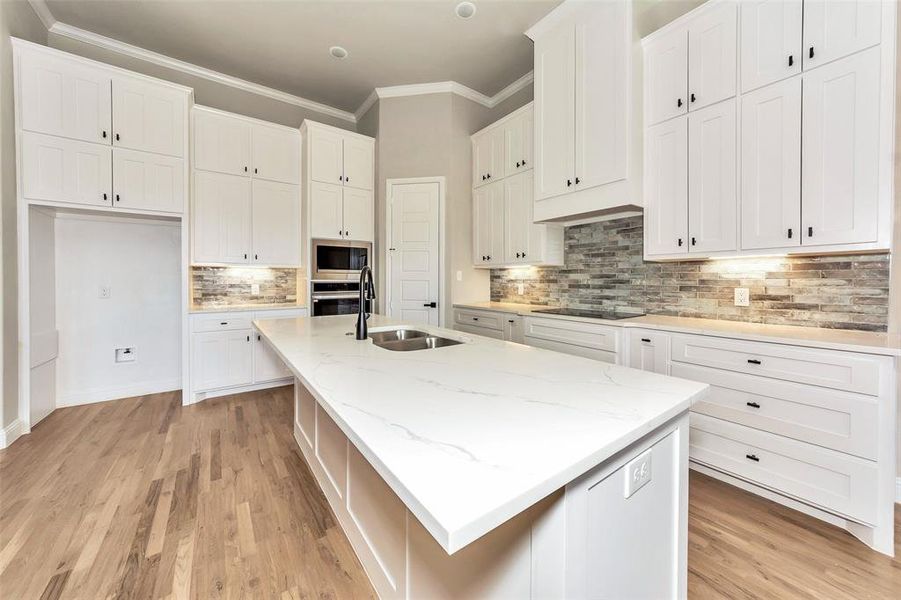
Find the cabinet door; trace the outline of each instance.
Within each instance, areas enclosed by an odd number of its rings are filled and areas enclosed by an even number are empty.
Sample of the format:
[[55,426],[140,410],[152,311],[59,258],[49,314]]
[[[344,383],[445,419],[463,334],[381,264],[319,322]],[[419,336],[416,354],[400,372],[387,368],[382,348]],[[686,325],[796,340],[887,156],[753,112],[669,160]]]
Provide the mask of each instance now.
[[299,184],[300,160],[300,141],[298,132],[255,123],[252,127],[252,155],[253,177],[290,184]]
[[477,187],[488,184],[490,181],[488,177],[491,169],[492,151],[492,138],[489,132],[485,132],[472,138],[473,172],[473,187]]
[[532,168],[532,145],[533,111],[530,107],[515,118],[505,123],[503,127],[504,143],[504,175],[509,176]]
[[804,69],[810,69],[880,43],[882,3],[877,0],[805,0],[804,5],[803,33],[804,41],[803,51]]
[[118,208],[147,210],[176,213],[182,213],[184,209],[184,165],[182,159],[161,155],[115,148],[113,152],[113,175],[114,187],[113,206]]
[[112,200],[111,148],[106,146],[28,132],[22,135],[22,166],[23,196],[28,199],[110,207]]
[[741,91],[747,92],[780,80],[800,72],[801,68],[801,56],[802,4],[801,0],[747,0],[740,5],[741,15],[741,45],[740,49],[741,73]]
[[736,95],[737,46],[737,4],[733,2],[723,2],[692,22],[689,27],[688,64],[689,88],[689,110],[697,110]]
[[535,153],[536,201],[560,195],[572,190],[574,174],[575,114],[575,29],[570,23],[563,23],[536,40],[534,49],[535,65],[534,101],[535,119]]
[[261,334],[254,334],[253,339],[253,383],[262,383],[291,377],[291,372],[275,351],[272,348],[267,341],[263,340]]
[[192,381],[195,392],[226,387],[251,384],[253,375],[253,354],[250,330],[198,333],[192,334]]
[[742,97],[741,124],[741,197],[741,249],[759,249],[795,246],[800,245],[801,190],[801,78],[793,78],[760,89]]
[[18,74],[21,84],[21,98],[20,111],[24,130],[98,143],[111,144],[111,78],[107,72],[67,59],[28,52],[22,54]]
[[344,185],[365,190],[374,190],[374,144],[372,140],[353,137],[347,137],[344,141],[343,149],[344,173]]
[[688,145],[687,116],[664,122],[646,130],[645,136],[644,179],[644,198],[645,252],[649,255],[683,254],[687,252],[688,184]]
[[256,264],[275,266],[298,266],[300,261],[299,257],[300,241],[300,224],[299,193],[298,186],[294,185],[257,179],[252,181],[252,235],[253,249],[252,262]]
[[689,233],[690,239],[689,252],[709,252],[735,250],[737,245],[736,154],[736,127],[735,100],[730,100],[690,114],[688,118],[689,157],[688,196]]
[[477,266],[504,263],[504,181],[499,181],[479,189],[474,193],[473,208],[474,264]]
[[344,238],[342,188],[340,184],[328,184],[316,182],[310,182],[310,224],[312,237],[322,239],[340,239]]
[[880,49],[876,47],[814,70],[804,75],[802,139],[802,246],[875,242],[878,234],[879,162],[879,133]]
[[629,367],[665,375],[670,375],[669,358],[669,349],[670,339],[669,334],[644,330],[629,330]]
[[630,80],[628,72],[630,45],[629,40],[632,26],[626,2],[599,2],[591,5],[590,10],[583,11],[576,26],[575,149],[575,189],[580,190],[623,180],[627,177],[627,163],[628,103]]
[[344,237],[356,241],[374,241],[374,204],[372,191],[350,188],[345,188],[343,192],[343,217]]
[[645,125],[649,126],[688,112],[688,33],[686,29],[678,28],[663,35],[647,45],[644,51],[644,81]]
[[251,163],[251,126],[248,121],[225,115],[196,109],[193,113],[194,149],[194,168],[236,175],[249,176]]
[[117,76],[112,83],[114,146],[180,157],[184,157],[185,130],[187,118],[187,97],[180,91],[140,80]]
[[521,316],[517,315],[506,315],[504,321],[504,340],[516,343],[524,344],[524,340],[523,321]]
[[525,263],[529,248],[529,234],[532,224],[532,193],[528,188],[533,181],[527,172],[519,175],[511,176],[503,181],[504,193],[505,232],[504,239],[504,263]]
[[220,263],[241,264],[249,262],[251,249],[251,181],[247,178],[208,172],[198,171],[194,173],[194,193],[192,229],[193,259],[194,263]]
[[314,181],[340,185],[343,181],[343,136],[333,131],[320,129],[313,127],[310,131],[310,178]]
[[503,178],[506,174],[505,161],[505,132],[503,127],[495,127],[489,134],[491,141],[491,157],[489,173],[489,179],[492,181]]

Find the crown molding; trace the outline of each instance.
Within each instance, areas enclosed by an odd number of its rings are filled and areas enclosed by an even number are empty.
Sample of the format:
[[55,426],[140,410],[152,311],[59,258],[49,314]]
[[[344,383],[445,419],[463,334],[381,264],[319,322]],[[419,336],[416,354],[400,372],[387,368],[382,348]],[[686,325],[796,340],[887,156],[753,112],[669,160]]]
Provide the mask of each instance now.
[[47,30],[49,31],[53,25],[57,23],[45,1],[46,0],[28,0],[32,8]]
[[365,115],[372,106],[379,98],[378,94],[378,90],[376,87],[369,95],[364,101],[357,109],[354,114],[355,118],[357,122]]

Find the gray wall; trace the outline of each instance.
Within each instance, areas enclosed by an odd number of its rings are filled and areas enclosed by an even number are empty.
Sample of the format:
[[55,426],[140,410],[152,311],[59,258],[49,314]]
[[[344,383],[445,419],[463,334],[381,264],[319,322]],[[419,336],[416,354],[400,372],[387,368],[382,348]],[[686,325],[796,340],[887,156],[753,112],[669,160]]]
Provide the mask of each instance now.
[[17,315],[17,218],[15,132],[12,53],[10,36],[46,44],[47,31],[28,3],[23,0],[2,0],[0,4],[0,192],[0,245],[2,249],[2,262],[0,268],[2,279],[2,295],[0,299],[2,343],[0,347],[0,372],[2,383],[0,390],[0,426],[5,427],[18,417],[17,401],[18,395],[17,350],[18,340]]

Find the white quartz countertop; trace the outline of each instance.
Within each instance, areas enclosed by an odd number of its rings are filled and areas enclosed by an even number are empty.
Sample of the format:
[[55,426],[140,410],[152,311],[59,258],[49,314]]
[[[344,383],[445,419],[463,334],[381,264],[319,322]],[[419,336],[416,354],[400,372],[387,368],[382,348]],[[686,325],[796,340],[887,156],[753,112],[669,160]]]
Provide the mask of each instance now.
[[189,312],[193,314],[212,313],[245,312],[277,310],[287,310],[308,308],[304,305],[295,303],[269,303],[267,304],[250,304],[228,305],[190,305]]
[[699,334],[723,337],[736,337],[741,339],[884,355],[901,356],[901,336],[896,334],[811,327],[789,326],[711,319],[657,315],[648,315],[618,320],[609,320],[548,314],[537,312],[552,307],[547,306],[485,301],[487,302],[455,303],[453,307],[503,312],[525,316],[553,318],[575,321],[602,323],[607,325]]
[[[467,342],[461,345],[411,352],[389,351],[347,334],[353,331],[355,315],[258,321],[254,324],[386,482],[446,551],[451,554],[560,488],[646,434],[688,410],[693,400],[706,393],[707,385],[460,332],[417,325],[413,327]],[[374,314],[370,320],[370,331],[401,323]]]

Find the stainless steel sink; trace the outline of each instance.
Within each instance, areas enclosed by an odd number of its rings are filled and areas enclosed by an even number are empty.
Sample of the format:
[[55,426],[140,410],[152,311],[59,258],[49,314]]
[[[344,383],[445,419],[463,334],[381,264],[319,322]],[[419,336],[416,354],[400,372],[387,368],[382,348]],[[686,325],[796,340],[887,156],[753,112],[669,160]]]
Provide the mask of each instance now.
[[422,350],[457,345],[463,342],[437,336],[422,331],[409,329],[397,329],[384,331],[370,332],[369,336],[375,345],[390,351],[405,351]]

